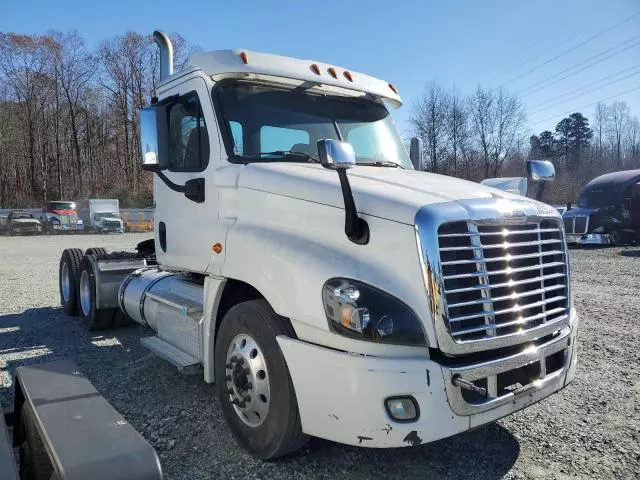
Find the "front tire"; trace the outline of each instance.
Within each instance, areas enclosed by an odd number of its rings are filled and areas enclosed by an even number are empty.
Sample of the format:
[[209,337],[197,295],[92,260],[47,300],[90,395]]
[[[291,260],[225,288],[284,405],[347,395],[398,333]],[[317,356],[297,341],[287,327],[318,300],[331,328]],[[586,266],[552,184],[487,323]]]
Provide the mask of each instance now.
[[304,445],[308,439],[302,432],[296,396],[286,363],[276,339],[277,335],[295,336],[289,321],[277,315],[265,300],[252,300],[233,306],[225,316],[217,335],[215,349],[215,374],[217,393],[224,416],[237,442],[254,457],[264,460],[274,459],[294,451]]
[[96,309],[96,291],[95,274],[91,260],[92,256],[84,256],[81,261],[78,276],[78,311],[81,318],[87,326],[90,331],[108,329],[114,326],[115,309]]
[[59,286],[61,302],[64,312],[68,315],[74,316],[78,314],[77,301],[77,279],[81,260],[83,256],[82,250],[75,248],[63,250],[59,266]]

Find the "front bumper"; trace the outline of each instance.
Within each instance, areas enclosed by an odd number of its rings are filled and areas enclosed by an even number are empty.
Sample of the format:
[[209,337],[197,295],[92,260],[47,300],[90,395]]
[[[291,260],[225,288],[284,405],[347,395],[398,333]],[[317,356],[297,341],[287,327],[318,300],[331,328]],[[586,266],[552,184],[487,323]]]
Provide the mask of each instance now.
[[[399,447],[430,442],[457,434],[496,420],[528,406],[561,389],[574,379],[577,359],[576,354],[577,314],[572,310],[570,327],[549,342],[508,357],[456,368],[446,367],[426,358],[383,358],[346,353],[279,336],[278,341],[288,366],[297,397],[303,433],[342,443],[376,448]],[[564,351],[564,363],[560,369],[498,399],[488,399],[480,405],[465,401],[460,388],[452,384],[451,379],[457,374],[468,380],[527,365],[544,358],[548,353]],[[390,418],[384,406],[384,399],[395,396],[412,396],[418,403],[420,415],[416,421],[409,423],[399,423]]]
[[610,238],[609,234],[567,234],[567,244],[588,245],[610,245]]

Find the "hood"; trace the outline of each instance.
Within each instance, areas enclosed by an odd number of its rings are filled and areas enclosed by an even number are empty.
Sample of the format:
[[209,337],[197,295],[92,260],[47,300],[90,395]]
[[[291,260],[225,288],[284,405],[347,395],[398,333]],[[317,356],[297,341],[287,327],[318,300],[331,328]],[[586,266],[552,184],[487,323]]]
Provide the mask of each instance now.
[[563,217],[587,216],[588,216],[593,213],[598,211],[598,209],[591,208],[575,207],[564,212]]
[[120,218],[116,217],[104,217],[99,221],[104,222],[117,222],[119,223],[123,221]]
[[39,220],[32,218],[18,218],[11,221],[14,223],[27,224],[31,224],[35,223],[38,224],[40,223]]
[[[413,225],[417,211],[424,205],[461,200],[484,198],[522,198],[493,188],[489,188],[476,183],[442,175],[398,168],[363,166],[357,166],[347,171],[358,212],[408,224]],[[238,180],[238,187],[258,190],[344,209],[344,205],[337,173],[316,164],[275,163],[271,164],[251,163],[241,170]]]

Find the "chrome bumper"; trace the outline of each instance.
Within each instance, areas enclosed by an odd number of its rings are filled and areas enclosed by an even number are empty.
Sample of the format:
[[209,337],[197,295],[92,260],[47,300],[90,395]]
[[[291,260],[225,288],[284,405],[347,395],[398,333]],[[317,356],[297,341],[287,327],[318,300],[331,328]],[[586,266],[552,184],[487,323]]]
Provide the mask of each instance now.
[[580,234],[567,234],[567,243],[571,244],[586,245],[610,245],[610,239],[609,234]]
[[[543,396],[553,393],[562,387],[571,362],[570,354],[571,332],[570,327],[564,327],[558,336],[546,343],[538,346],[528,348],[520,353],[479,364],[456,367],[442,367],[447,397],[452,410],[459,415],[471,415],[483,412],[517,400],[523,394],[539,393]],[[520,368],[536,362],[540,363],[540,373],[538,378],[523,386],[503,395],[497,396],[497,379],[499,374]],[[476,402],[468,402],[463,396],[463,388],[454,384],[457,378],[467,383],[487,378],[487,394],[484,400]],[[546,373],[546,358],[564,349],[563,366],[550,374]]]

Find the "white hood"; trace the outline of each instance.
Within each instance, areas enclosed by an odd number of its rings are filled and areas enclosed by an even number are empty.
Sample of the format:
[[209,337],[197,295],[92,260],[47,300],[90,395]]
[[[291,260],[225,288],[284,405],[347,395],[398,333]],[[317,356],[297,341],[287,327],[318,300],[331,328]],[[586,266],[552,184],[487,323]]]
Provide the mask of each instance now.
[[[472,182],[447,176],[418,171],[386,167],[356,166],[347,172],[353,192],[358,212],[412,225],[418,210],[424,205],[459,200],[496,197],[501,198],[514,198],[510,194]],[[238,187],[253,189],[327,205],[344,209],[344,204],[337,173],[316,164],[275,163],[271,164],[253,163],[240,171]]]

